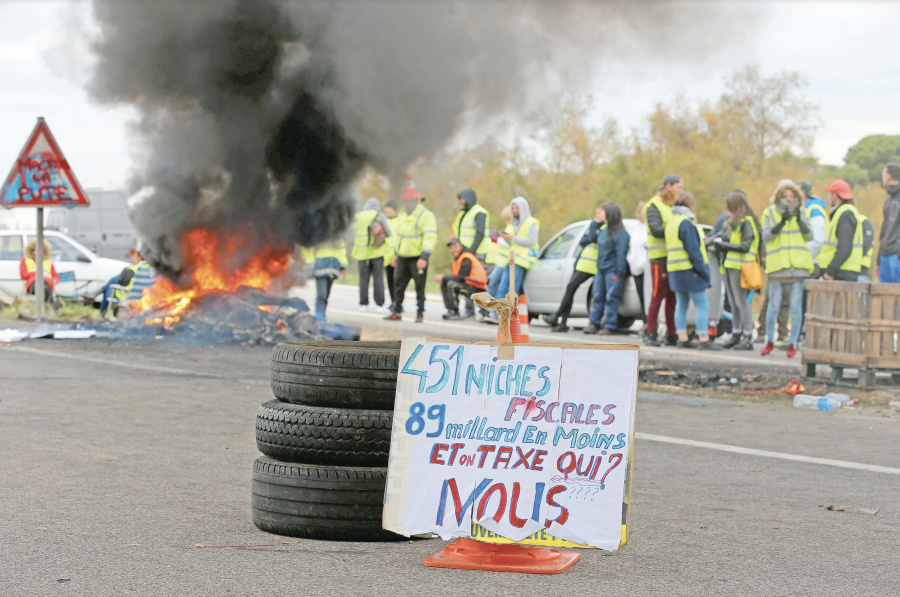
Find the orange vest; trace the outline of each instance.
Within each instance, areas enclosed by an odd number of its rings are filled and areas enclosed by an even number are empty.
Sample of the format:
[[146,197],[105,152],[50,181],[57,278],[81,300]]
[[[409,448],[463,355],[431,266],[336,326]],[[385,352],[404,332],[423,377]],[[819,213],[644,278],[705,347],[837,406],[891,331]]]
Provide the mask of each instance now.
[[487,286],[488,276],[482,263],[472,253],[466,252],[462,252],[456,260],[451,264],[451,271],[453,276],[458,276],[464,259],[470,260],[470,271],[466,279],[466,283],[470,286],[484,290]]

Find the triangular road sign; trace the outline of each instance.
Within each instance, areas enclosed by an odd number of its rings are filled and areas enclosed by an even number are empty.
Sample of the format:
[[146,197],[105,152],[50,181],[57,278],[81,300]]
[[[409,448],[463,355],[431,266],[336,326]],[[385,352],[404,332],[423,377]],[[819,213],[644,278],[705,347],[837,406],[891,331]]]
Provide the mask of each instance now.
[[71,169],[43,118],[38,118],[38,122],[15,163],[0,192],[0,203],[7,208],[17,207],[82,206],[89,206],[88,198]]

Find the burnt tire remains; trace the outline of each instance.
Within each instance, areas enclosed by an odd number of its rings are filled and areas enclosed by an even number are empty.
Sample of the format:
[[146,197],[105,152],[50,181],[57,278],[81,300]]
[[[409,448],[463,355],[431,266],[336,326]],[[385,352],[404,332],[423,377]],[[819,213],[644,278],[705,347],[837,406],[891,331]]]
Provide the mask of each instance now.
[[331,408],[293,404],[272,400],[260,406],[256,421],[256,440],[258,448],[264,455],[287,462],[299,462],[324,465],[387,466],[390,443],[392,416],[391,411]]
[[400,536],[382,529],[383,498],[387,472],[383,467],[343,467],[285,463],[261,456],[254,463],[252,482],[252,518],[254,525],[265,531],[277,534],[317,539],[361,541],[403,540]]

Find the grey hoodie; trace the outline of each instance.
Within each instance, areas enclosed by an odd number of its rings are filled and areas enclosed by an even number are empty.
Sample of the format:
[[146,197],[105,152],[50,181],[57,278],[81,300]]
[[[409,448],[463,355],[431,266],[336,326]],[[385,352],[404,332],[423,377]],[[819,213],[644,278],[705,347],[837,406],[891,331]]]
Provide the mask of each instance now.
[[526,247],[531,247],[538,243],[539,231],[537,226],[532,226],[528,232],[528,236],[518,236],[522,224],[527,218],[531,217],[530,207],[527,200],[521,196],[515,198],[511,201],[511,205],[517,205],[519,210],[519,217],[513,216],[511,224],[514,232],[513,242]]
[[[792,267],[766,274],[766,277],[783,282],[809,278],[811,274],[807,270]],[[780,233],[773,230],[776,226],[772,220],[764,214],[762,221],[762,240],[767,246]],[[806,215],[806,210],[801,207],[797,215],[803,240],[808,243],[813,237],[812,230]],[[775,209],[780,213],[784,212],[787,208],[787,202],[780,198],[774,202]]]
[[377,198],[371,197],[364,202],[363,211],[370,210],[374,210],[378,212],[377,219],[381,222],[384,227],[386,232],[386,236],[391,236],[391,233],[386,216],[380,211],[380,204]]

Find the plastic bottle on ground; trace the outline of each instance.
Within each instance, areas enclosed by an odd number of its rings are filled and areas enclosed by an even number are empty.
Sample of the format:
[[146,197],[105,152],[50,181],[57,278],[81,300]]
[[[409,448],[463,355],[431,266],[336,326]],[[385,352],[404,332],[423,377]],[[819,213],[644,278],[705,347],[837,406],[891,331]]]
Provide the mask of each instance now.
[[831,411],[842,407],[843,405],[840,401],[833,398],[813,396],[804,394],[798,394],[794,396],[793,405],[796,408]]
[[853,405],[854,401],[851,397],[846,394],[840,393],[832,392],[825,395],[825,398],[830,398],[836,400],[843,406]]

